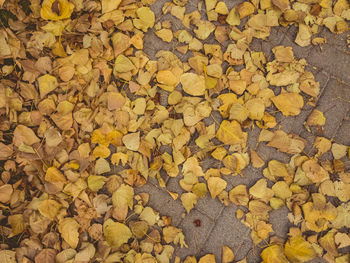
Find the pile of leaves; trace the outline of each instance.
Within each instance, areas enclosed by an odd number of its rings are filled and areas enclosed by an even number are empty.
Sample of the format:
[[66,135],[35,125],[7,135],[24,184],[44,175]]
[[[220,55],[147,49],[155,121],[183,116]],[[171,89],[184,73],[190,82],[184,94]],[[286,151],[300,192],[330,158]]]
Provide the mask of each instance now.
[[[261,255],[263,262],[305,262],[319,256],[330,262],[345,263],[350,261],[348,250],[350,243],[350,178],[341,159],[347,158],[348,147],[319,135],[314,142],[314,154],[305,154],[306,141],[300,136],[283,131],[276,120],[278,114],[286,117],[299,115],[305,105],[315,108],[321,87],[307,67],[305,59],[296,59],[291,47],[277,46],[272,49],[273,57],[250,49],[252,39],[267,40],[273,27],[297,25],[298,31],[295,41],[299,46],[322,45],[327,39],[316,36],[322,27],[338,35],[347,31],[350,9],[348,0],[260,0],[246,1],[229,8],[229,1],[208,0],[199,2],[183,0],[165,1],[158,18],[151,9],[156,0],[0,0],[0,155],[1,257],[7,262],[136,262],[181,262],[180,257],[174,257],[174,246],[187,247],[182,230],[173,226],[170,217],[161,215],[148,205],[149,193],[137,191],[151,178],[156,178],[160,187],[166,188],[167,179],[176,177],[184,192],[180,194],[167,190],[171,197],[180,200],[189,214],[199,199],[209,194],[227,206],[238,206],[237,217],[252,230],[250,235],[255,245],[267,244]],[[289,163],[261,158],[256,148],[247,148],[248,133],[254,128],[260,130],[258,141],[290,156]],[[291,223],[287,241],[275,236],[268,212],[285,206],[289,209],[288,219]],[[246,176],[244,170],[249,165],[262,171],[261,178],[250,188],[242,184],[229,190],[225,179],[229,176]],[[154,34],[162,41],[175,44],[173,50],[157,50],[155,57],[148,56],[144,49],[145,34]],[[321,130],[326,122],[323,112],[314,109],[304,124],[309,131]],[[234,254],[228,246],[223,246],[222,262],[233,262]],[[203,171],[201,162],[210,158],[221,164]],[[215,262],[215,255],[209,254],[199,259],[199,263]],[[334,159],[320,161],[320,157],[330,150]],[[187,257],[183,262],[197,262],[196,257]],[[173,25],[174,18],[181,26]]]

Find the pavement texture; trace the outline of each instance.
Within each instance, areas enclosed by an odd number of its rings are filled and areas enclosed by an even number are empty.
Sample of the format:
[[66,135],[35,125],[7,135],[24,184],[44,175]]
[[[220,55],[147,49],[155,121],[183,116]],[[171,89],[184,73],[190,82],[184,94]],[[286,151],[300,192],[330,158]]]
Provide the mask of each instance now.
[[[297,59],[306,58],[308,65],[306,69],[312,71],[316,79],[320,83],[321,91],[315,108],[324,112],[326,119],[326,124],[323,131],[308,132],[303,124],[313,109],[311,106],[305,105],[301,114],[295,117],[285,117],[277,113],[277,120],[285,132],[297,134],[308,141],[305,153],[312,151],[312,146],[316,136],[323,136],[341,144],[350,145],[350,114],[350,49],[348,45],[350,34],[334,35],[327,28],[322,28],[317,36],[326,37],[327,43],[320,46],[301,47],[294,43],[298,28],[293,26],[272,28],[270,37],[265,41],[254,39],[250,47],[253,51],[263,51],[269,59],[272,55],[272,48],[278,45],[291,46]],[[261,262],[260,255],[262,247],[254,246],[249,234],[251,230],[241,223],[236,217],[237,207],[232,204],[226,207],[218,199],[212,200],[208,193],[205,198],[199,200],[194,209],[187,215],[180,200],[173,200],[164,188],[159,187],[157,181],[151,179],[146,185],[139,189],[140,192],[150,192],[150,205],[164,215],[171,216],[175,226],[182,228],[185,235],[188,248],[177,249],[174,254],[182,259],[189,255],[200,257],[208,253],[214,253],[217,262],[221,262],[221,253],[223,245],[229,246],[235,254],[235,260],[246,258],[249,263]],[[173,50],[176,55],[184,61],[191,56],[191,51],[184,55],[175,51],[176,40],[170,43],[162,42],[151,30],[145,35],[144,42],[145,52],[153,59],[158,50]],[[246,184],[249,188],[258,180],[263,178],[262,171],[264,167],[260,169],[254,169],[251,165],[243,170],[242,176],[225,176],[224,179],[228,182],[227,191],[239,184]],[[285,239],[290,225],[287,217],[288,211],[286,207],[270,213],[270,220],[276,235]],[[289,162],[290,156],[279,152],[261,142],[256,149],[265,162],[273,159],[285,162]],[[159,0],[152,7],[156,17],[160,17],[160,21],[171,20],[173,24],[173,28],[182,29],[181,22],[170,15],[162,15],[161,9],[165,1]],[[166,180],[167,190],[181,194],[183,191],[179,185],[180,176]],[[249,130],[248,146],[254,150],[260,130],[255,126],[253,130]],[[210,159],[202,161],[203,170],[213,167],[217,167],[218,163]],[[190,0],[186,12],[190,12],[197,8],[198,0]],[[225,0],[229,8],[243,1],[233,1]],[[350,167],[349,159],[344,160],[346,169]],[[217,43],[213,37],[204,42]],[[327,262],[322,259],[317,259],[310,262]],[[326,153],[323,158],[332,158],[330,153]],[[199,227],[194,222],[198,218],[201,223]],[[221,47],[225,51],[225,44]]]

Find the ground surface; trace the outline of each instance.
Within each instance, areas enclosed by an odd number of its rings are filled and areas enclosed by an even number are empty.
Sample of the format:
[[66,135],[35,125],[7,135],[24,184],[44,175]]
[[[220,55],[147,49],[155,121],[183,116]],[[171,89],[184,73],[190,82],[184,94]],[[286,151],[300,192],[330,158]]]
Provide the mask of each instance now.
[[[322,28],[318,36],[327,37],[327,43],[319,47],[311,46],[301,47],[294,43],[297,32],[296,27],[284,28],[273,28],[270,37],[265,41],[254,39],[251,46],[254,51],[262,51],[271,56],[271,49],[277,45],[291,46],[297,59],[305,58],[308,64],[307,69],[312,71],[320,85],[321,89],[316,108],[324,112],[326,119],[326,124],[323,131],[323,136],[341,144],[350,145],[349,129],[350,125],[350,50],[347,43],[347,39],[350,34],[334,35],[327,28]],[[202,256],[208,253],[212,253],[216,256],[217,262],[221,262],[221,254],[222,246],[226,245],[232,248],[237,260],[247,257],[248,263],[260,262],[260,248],[254,246],[249,235],[250,230],[237,219],[235,213],[237,208],[231,203],[227,208],[218,199],[212,200],[209,195],[199,200],[195,207],[190,213],[186,214],[180,200],[174,201],[166,191],[158,186],[157,182],[152,180],[138,191],[145,191],[150,193],[150,205],[162,214],[171,216],[175,225],[182,228],[189,248],[176,249],[175,255],[184,258],[188,255]],[[305,106],[301,114],[295,117],[285,117],[280,114],[279,123],[284,131],[299,135],[308,141],[306,152],[310,151],[317,134],[313,134],[307,131],[303,124],[313,108]],[[263,178],[262,169],[255,169],[250,166],[243,170],[243,176],[226,176],[225,179],[228,183],[227,191],[239,184],[245,184],[250,187],[259,179]],[[152,58],[158,50],[174,50],[176,45],[175,41],[169,44],[162,41],[150,30],[145,37],[145,52]],[[288,229],[287,207],[271,212],[270,217],[275,233],[281,237],[286,238]],[[273,159],[288,162],[289,158],[286,154],[280,153],[274,149],[260,144],[257,151],[266,162]],[[170,20],[181,29],[181,23],[170,15],[161,16],[161,8],[166,1],[156,1],[152,8],[158,18]],[[174,177],[167,181],[167,189],[174,192],[180,193],[184,192]],[[249,131],[248,146],[254,149],[259,132],[259,128]],[[204,169],[213,167],[217,164],[211,160],[207,160],[202,163]],[[197,1],[190,0],[188,11],[196,6]],[[241,1],[225,1],[229,8]],[[201,226],[197,228],[193,222],[197,219],[201,220]],[[185,61],[185,56],[175,51],[177,55]],[[316,259],[311,262],[326,262],[321,259]],[[350,163],[345,163],[345,167],[349,167]],[[210,38],[207,42],[216,41]],[[330,157],[325,154],[324,158]]]

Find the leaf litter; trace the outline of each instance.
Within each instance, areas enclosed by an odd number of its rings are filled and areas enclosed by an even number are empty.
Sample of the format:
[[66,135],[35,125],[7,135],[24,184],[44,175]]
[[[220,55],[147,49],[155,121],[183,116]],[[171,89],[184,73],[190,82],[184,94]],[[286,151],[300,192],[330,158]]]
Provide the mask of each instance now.
[[[1,179],[0,183],[1,257],[7,262],[182,262],[174,253],[176,247],[188,247],[182,230],[172,225],[171,217],[163,215],[148,205],[150,194],[137,189],[153,178],[175,200],[179,199],[188,214],[206,194],[226,205],[238,205],[237,218],[251,229],[250,236],[255,245],[267,244],[261,254],[262,262],[304,262],[321,256],[328,262],[349,263],[349,255],[341,249],[349,247],[350,181],[342,160],[349,157],[349,148],[319,135],[312,146],[318,151],[313,155],[305,155],[306,140],[295,134],[288,134],[277,125],[276,117],[279,112],[286,117],[300,115],[305,105],[316,105],[321,87],[307,68],[306,59],[296,59],[291,47],[277,46],[272,49],[273,59],[268,59],[267,54],[249,49],[253,38],[265,40],[270,36],[271,27],[296,25],[299,29],[294,42],[299,46],[322,45],[326,39],[315,36],[323,26],[337,35],[347,31],[350,9],[348,1],[300,1],[276,0],[246,1],[229,8],[225,1],[207,0],[196,3],[185,0],[172,0],[164,3],[161,16],[169,14],[174,20],[160,19],[152,9],[155,0],[22,0],[1,0],[0,5],[0,74],[0,140]],[[256,149],[247,146],[248,134],[255,126],[260,129],[258,144],[264,144],[288,155],[290,161],[269,160]],[[269,219],[269,212],[287,206],[290,230],[286,240],[276,236]],[[251,164],[256,169],[262,168],[262,178],[250,187],[243,184],[228,189],[227,176],[244,176],[244,169]],[[163,42],[176,44],[176,51],[158,50],[154,58],[148,57],[144,44],[145,35],[153,33]],[[327,120],[319,109],[314,108],[304,124],[310,133],[316,128],[322,129]],[[222,246],[222,262],[233,262],[236,258],[232,247]],[[167,178],[177,178],[183,193],[170,192],[166,187]],[[201,163],[208,158],[213,158],[221,164],[218,168],[203,169]],[[215,255],[209,253],[198,259],[199,263],[215,262]],[[317,159],[329,151],[333,155],[333,161]],[[160,92],[168,94],[166,104],[160,100]],[[198,262],[194,256],[188,256],[183,262]],[[211,45],[205,41],[214,38],[217,42]],[[187,61],[177,54],[190,55]],[[183,24],[179,29],[173,21]]]

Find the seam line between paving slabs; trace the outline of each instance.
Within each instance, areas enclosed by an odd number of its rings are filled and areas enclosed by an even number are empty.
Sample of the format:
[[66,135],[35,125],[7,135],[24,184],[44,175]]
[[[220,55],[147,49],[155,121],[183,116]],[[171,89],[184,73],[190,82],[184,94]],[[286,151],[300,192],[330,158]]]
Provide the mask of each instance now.
[[338,133],[340,127],[342,126],[343,122],[350,111],[350,106],[347,110],[339,123],[340,124],[336,127],[334,135],[331,137],[331,140],[332,142]]

